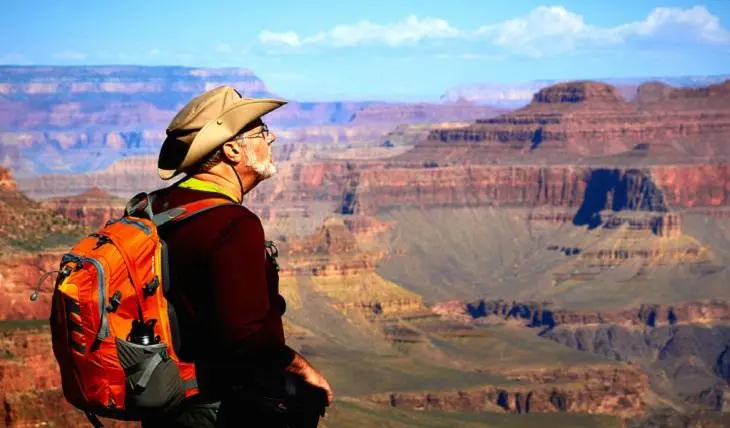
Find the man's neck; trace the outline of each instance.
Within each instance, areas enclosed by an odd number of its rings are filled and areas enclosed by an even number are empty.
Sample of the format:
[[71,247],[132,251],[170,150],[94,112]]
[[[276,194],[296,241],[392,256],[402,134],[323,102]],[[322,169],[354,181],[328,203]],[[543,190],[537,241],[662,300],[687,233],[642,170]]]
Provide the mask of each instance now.
[[[239,202],[243,202],[243,196],[247,193],[257,184],[247,176],[241,177],[240,183],[233,170],[230,166],[224,166],[219,164],[209,171],[195,174],[192,177],[202,181],[208,182],[217,186],[227,193],[234,196]],[[223,171],[221,167],[225,168]]]

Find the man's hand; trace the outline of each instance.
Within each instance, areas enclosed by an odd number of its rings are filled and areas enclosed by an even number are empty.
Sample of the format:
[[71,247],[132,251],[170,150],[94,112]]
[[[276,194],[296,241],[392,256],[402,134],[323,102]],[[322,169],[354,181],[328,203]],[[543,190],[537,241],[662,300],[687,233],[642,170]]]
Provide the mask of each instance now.
[[321,373],[309,365],[309,368],[304,370],[302,374],[304,381],[316,387],[323,389],[326,393],[327,400],[326,403],[328,407],[332,404],[334,396],[332,389],[328,382]]
[[295,356],[291,364],[287,368],[288,371],[299,376],[307,383],[315,387],[323,389],[326,393],[326,405],[329,406],[333,403],[334,395],[332,389],[328,382],[321,373],[311,366],[311,364],[299,354],[293,350]]

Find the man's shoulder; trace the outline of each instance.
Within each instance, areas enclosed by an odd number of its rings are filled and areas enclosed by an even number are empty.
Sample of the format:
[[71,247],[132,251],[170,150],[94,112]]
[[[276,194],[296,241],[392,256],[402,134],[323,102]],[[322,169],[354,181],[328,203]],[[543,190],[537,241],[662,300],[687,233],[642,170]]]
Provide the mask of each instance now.
[[[231,201],[231,203],[223,204],[195,215],[184,223],[197,224],[204,223],[207,230],[212,231],[216,229],[225,229],[235,225],[238,227],[243,226],[255,226],[262,227],[261,221],[257,215],[246,207]],[[207,192],[178,188],[168,188],[157,192],[153,206],[153,211],[160,212],[205,199],[220,199],[222,195],[212,192]]]

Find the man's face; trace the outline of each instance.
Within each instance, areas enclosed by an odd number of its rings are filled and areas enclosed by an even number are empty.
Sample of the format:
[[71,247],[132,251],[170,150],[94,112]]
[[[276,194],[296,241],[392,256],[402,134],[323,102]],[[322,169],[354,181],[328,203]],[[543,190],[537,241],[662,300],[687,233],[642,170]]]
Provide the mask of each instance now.
[[274,175],[277,171],[276,167],[273,162],[271,146],[276,139],[275,134],[269,130],[265,123],[260,123],[259,125],[244,133],[242,141],[244,153],[246,157],[246,164],[256,172],[261,180],[266,179]]

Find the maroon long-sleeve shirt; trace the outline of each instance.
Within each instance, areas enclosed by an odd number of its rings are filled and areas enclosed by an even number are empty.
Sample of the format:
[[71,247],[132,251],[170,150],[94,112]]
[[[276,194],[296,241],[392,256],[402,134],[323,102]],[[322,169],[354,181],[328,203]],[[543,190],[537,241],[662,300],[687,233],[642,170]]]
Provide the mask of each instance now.
[[[163,225],[158,232],[166,243],[169,263],[169,290],[167,296],[175,312],[181,341],[176,348],[181,359],[195,362],[199,369],[210,370],[216,383],[238,383],[252,371],[280,371],[291,362],[293,355],[285,343],[282,321],[285,303],[278,290],[278,274],[270,257],[266,255],[264,231],[260,219],[245,207],[233,204],[213,208],[181,223]],[[206,198],[222,198],[222,194],[173,186],[156,192],[153,209],[156,213],[190,202]]]

